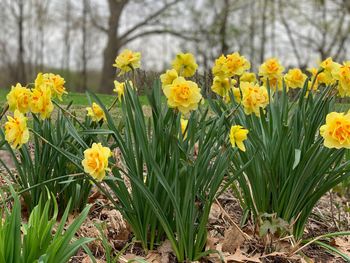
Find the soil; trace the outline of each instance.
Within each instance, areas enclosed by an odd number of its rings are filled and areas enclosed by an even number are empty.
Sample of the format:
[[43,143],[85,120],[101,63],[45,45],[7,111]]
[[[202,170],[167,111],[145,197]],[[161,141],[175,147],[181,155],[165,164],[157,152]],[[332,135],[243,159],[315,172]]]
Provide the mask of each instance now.
[[[228,190],[221,195],[212,206],[209,220],[207,249],[215,249],[222,252],[226,262],[345,262],[341,257],[330,254],[324,249],[316,245],[310,245],[295,254],[291,254],[292,246],[289,239],[280,240],[274,244],[273,249],[269,249],[263,244],[268,240],[259,238],[249,217],[242,227],[240,223],[244,214],[237,198]],[[138,242],[134,240],[131,230],[119,211],[115,210],[107,199],[94,188],[88,201],[92,206],[88,217],[81,227],[77,235],[79,237],[94,237],[97,241],[91,242],[88,246],[98,263],[106,262],[105,249],[101,241],[101,236],[105,237],[112,251],[122,254],[118,262],[126,262],[137,257],[144,259],[148,262],[158,263],[168,263],[177,262],[170,245],[166,242],[157,249],[146,254]],[[305,238],[315,237],[327,233],[350,230],[349,200],[334,193],[327,193],[318,203],[314,209],[305,230]],[[330,244],[349,256],[350,256],[350,237],[338,237],[330,240]],[[81,249],[71,261],[75,263],[81,262],[85,263],[90,262],[89,256]],[[4,151],[0,151],[0,158],[11,167],[11,158]],[[211,255],[200,262],[220,262],[218,255]],[[6,181],[0,176],[0,188],[6,186]],[[75,216],[71,214],[69,222],[73,220]],[[0,173],[4,174],[4,170],[0,169]]]

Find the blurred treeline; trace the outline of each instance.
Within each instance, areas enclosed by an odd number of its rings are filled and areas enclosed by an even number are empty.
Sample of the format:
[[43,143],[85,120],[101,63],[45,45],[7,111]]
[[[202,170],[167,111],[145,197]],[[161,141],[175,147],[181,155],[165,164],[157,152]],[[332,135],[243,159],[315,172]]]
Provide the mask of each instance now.
[[139,75],[138,82],[149,83],[154,75],[166,68],[175,54],[180,51],[194,53],[200,66],[200,73],[206,82],[213,60],[223,53],[238,51],[251,61],[253,70],[257,70],[259,64],[267,58],[274,56],[280,58],[285,67],[297,66],[305,69],[309,66],[317,66],[317,62],[331,55],[338,62],[349,59],[350,7],[350,0],[202,0],[0,0],[0,88],[8,88],[16,82],[31,83],[39,71],[49,71],[60,74],[64,77],[70,90],[82,91],[88,88],[102,92],[111,92],[116,73],[112,65],[116,56],[123,48],[128,47],[142,52],[143,70]]

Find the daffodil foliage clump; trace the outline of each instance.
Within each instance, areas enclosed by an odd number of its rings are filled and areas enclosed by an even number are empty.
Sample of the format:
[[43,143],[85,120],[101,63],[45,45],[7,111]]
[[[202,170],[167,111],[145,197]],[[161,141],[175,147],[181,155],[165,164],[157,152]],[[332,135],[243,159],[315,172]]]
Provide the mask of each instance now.
[[[286,73],[278,59],[270,58],[260,65],[258,74],[249,71],[251,66],[248,60],[237,52],[221,56],[215,60],[212,70],[214,76],[211,90],[218,96],[204,104],[201,88],[193,79],[198,66],[192,53],[178,53],[171,64],[171,68],[165,71],[148,91],[147,97],[150,111],[146,113],[141,105],[134,79],[141,65],[141,54],[127,49],[117,56],[114,66],[117,70],[114,90],[117,94],[112,105],[104,105],[96,95],[87,92],[92,105],[86,108],[85,120],[78,119],[69,107],[63,108],[59,102],[66,93],[62,77],[50,73],[38,74],[35,83],[25,87],[20,84],[13,86],[7,97],[7,106],[11,113],[7,117],[0,145],[10,152],[16,166],[15,173],[0,159],[30,210],[36,211],[42,191],[47,190],[57,198],[63,209],[70,204],[77,210],[83,209],[93,184],[97,186],[100,190],[123,215],[130,226],[135,237],[146,251],[151,250],[166,240],[170,241],[173,250],[179,262],[197,260],[216,251],[206,251],[208,217],[212,203],[221,192],[231,186],[239,197],[245,212],[245,220],[251,214],[260,235],[272,235],[277,238],[287,235],[295,245],[301,240],[308,217],[318,201],[327,191],[350,176],[350,164],[344,159],[346,149],[350,148],[350,113],[334,111],[336,96],[350,96],[350,61],[339,65],[330,58],[306,72],[294,67]],[[121,118],[113,118],[110,111],[119,106]],[[51,116],[56,109],[56,118]]]
[[[102,182],[97,184],[104,190],[103,181],[118,198],[108,195],[111,200],[121,212],[132,228],[133,232],[145,250],[154,249],[156,244],[160,244],[168,238],[176,256],[180,262],[187,260],[197,260],[210,252],[205,251],[207,236],[207,225],[210,208],[225,177],[228,173],[228,159],[231,159],[234,151],[230,146],[225,133],[224,118],[209,118],[207,114],[208,110],[205,106],[200,110],[202,97],[200,89],[196,83],[188,79],[195,73],[197,65],[192,54],[178,54],[173,62],[173,68],[161,76],[162,84],[156,80],[148,97],[151,115],[146,117],[134,87],[130,81],[115,83],[122,114],[121,123],[113,118],[106,107],[92,94],[105,113],[108,130],[102,129],[90,131],[91,135],[109,131],[113,143],[111,148],[119,152],[121,157],[118,163],[111,157],[111,176],[104,177],[93,171],[99,167],[106,172],[102,161],[96,164],[96,155],[105,155],[108,159],[108,150],[102,148],[91,153],[86,151],[83,164],[85,171],[95,178]],[[119,62],[123,59],[118,56],[116,65],[122,73],[129,71]],[[136,62],[130,58],[130,70],[135,73]],[[161,102],[162,93],[167,97],[167,105]]]
[[[240,57],[232,68],[236,68],[235,75],[228,69],[231,63],[230,56],[218,58],[212,70],[215,76],[212,89],[220,98],[209,102],[218,116],[226,115],[226,125],[230,132],[230,138],[232,145],[241,149],[231,161],[231,165],[236,168],[245,166],[243,175],[239,177],[235,191],[240,197],[247,216],[252,213],[260,235],[270,234],[278,237],[292,234],[296,242],[302,237],[307,219],[318,200],[327,192],[350,175],[350,163],[345,160],[344,155],[350,147],[350,113],[335,113],[335,101],[337,96],[343,97],[349,95],[350,87],[350,65],[347,61],[343,65],[333,62],[331,58],[322,62],[318,69],[310,69],[308,75],[296,68],[289,70],[284,76],[284,68],[276,58],[267,59],[260,67],[258,77],[244,66],[245,57]],[[289,97],[290,90],[295,94]]]
[[[74,112],[70,112],[70,105],[63,107],[59,103],[66,94],[65,81],[61,76],[50,73],[39,73],[33,83],[26,86],[16,83],[7,95],[7,105],[3,108],[8,110],[4,130],[0,132],[2,149],[8,151],[15,167],[11,167],[1,159],[0,164],[5,168],[7,174],[13,182],[14,186],[21,194],[28,210],[31,210],[38,205],[40,197],[44,199],[47,197],[40,194],[47,189],[57,197],[60,215],[65,210],[70,200],[72,204],[69,209],[80,211],[84,209],[92,186],[89,178],[79,171],[75,164],[77,156],[85,150],[86,145],[91,146],[95,138],[91,136],[83,136],[79,139],[84,142],[84,146],[76,140],[78,127],[84,130],[101,126],[99,122],[105,114],[95,102],[87,110],[87,116],[83,121],[76,118]],[[63,148],[71,154],[65,157],[56,148]]]

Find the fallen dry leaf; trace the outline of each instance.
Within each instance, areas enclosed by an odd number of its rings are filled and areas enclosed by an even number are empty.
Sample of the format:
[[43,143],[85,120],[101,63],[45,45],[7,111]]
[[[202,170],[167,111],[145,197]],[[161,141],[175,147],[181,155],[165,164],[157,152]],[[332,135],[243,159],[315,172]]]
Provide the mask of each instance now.
[[[145,258],[147,262],[152,263],[158,263],[162,262],[163,263],[162,258],[163,258],[162,255],[161,255],[156,251],[149,251],[149,252],[146,257],[147,258]],[[168,261],[165,262],[168,263]]]
[[225,256],[225,262],[229,263],[230,262],[239,262],[237,263],[244,262],[251,262],[260,263],[262,262],[257,254],[252,257],[248,257],[242,253],[243,252],[239,249],[241,248],[237,248],[235,253],[227,256]]
[[212,224],[217,223],[215,222],[219,221],[219,219],[222,213],[222,211],[219,205],[215,203],[213,203],[210,210],[209,219],[208,219],[210,224]]
[[161,263],[168,263],[170,262],[170,258],[169,257],[172,252],[173,254],[173,248],[172,250],[171,242],[169,240],[165,240],[157,249],[158,252],[161,256]]
[[245,238],[237,228],[236,226],[231,226],[230,228],[225,231],[224,240],[222,246],[222,251],[224,252],[228,252],[232,254],[234,254],[239,247],[244,243],[245,239]]

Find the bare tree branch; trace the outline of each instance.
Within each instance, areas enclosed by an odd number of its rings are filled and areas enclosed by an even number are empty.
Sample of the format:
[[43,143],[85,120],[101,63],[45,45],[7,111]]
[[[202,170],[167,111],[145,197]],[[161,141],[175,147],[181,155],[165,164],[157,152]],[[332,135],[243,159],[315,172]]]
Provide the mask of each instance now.
[[287,34],[288,37],[292,46],[293,51],[297,60],[299,67],[302,65],[301,60],[296,43],[293,36],[292,32],[288,23],[285,17],[284,16],[284,9],[283,11],[281,0],[279,3],[279,7],[280,15],[282,23],[284,26],[286,30]]
[[345,18],[345,13],[346,12],[342,11],[342,15],[338,23],[336,32],[335,33],[333,37],[333,39],[326,51],[326,54],[331,54],[331,52],[333,48],[336,44],[339,36],[341,36],[342,31]]
[[141,32],[121,41],[121,45],[119,46],[122,46],[138,38],[143,37],[150,35],[157,34],[168,34],[181,38],[185,40],[192,41],[199,41],[199,39],[193,36],[189,36],[182,33],[184,32],[179,32],[168,29],[152,29],[154,30],[145,31]]
[[87,6],[88,14],[89,12],[91,22],[94,27],[100,30],[105,33],[108,33],[108,28],[107,28],[104,26],[98,23],[96,16],[93,14],[96,13],[91,10],[91,5],[90,1],[88,1]]
[[183,0],[175,0],[166,4],[158,10],[156,11],[152,14],[148,16],[142,21],[133,26],[132,28],[128,30],[120,36],[120,40],[121,38],[122,40],[126,38],[132,33],[138,29],[146,25],[153,20],[159,16],[164,12],[170,7]]

